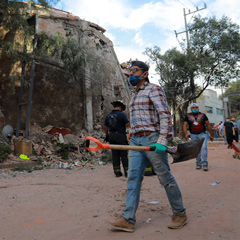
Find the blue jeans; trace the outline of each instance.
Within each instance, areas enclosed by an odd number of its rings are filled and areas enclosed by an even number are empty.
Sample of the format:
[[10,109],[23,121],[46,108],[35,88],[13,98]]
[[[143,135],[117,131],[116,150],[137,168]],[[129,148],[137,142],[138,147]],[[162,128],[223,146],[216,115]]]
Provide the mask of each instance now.
[[[152,164],[152,165],[161,185],[164,187],[170,204],[172,209],[173,214],[183,216],[185,213],[185,208],[182,201],[182,196],[180,190],[176,181],[173,175],[171,174],[170,169],[168,162],[168,156],[166,152],[162,153],[158,153],[146,151],[132,151],[132,149],[129,153],[129,165],[127,187],[127,192],[126,209],[122,211],[122,215],[125,219],[134,224],[136,223],[136,218],[135,214],[139,204],[141,187],[147,161],[148,159]],[[155,132],[147,136],[133,136],[130,142],[130,145],[135,146],[148,146],[157,142],[159,136],[159,132]]]
[[[190,134],[191,140],[202,139],[200,138],[205,138],[205,140],[204,141],[200,152],[196,159],[196,165],[208,165],[208,159],[207,161],[208,153],[207,146],[208,134],[206,133],[202,133],[198,134]],[[201,159],[202,156],[202,161]]]

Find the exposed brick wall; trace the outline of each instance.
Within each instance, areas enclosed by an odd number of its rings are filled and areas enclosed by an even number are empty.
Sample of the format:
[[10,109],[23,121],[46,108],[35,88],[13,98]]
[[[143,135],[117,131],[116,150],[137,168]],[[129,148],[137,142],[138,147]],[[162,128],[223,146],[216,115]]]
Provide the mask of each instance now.
[[[86,58],[86,62],[76,79],[70,76],[63,67],[63,63],[57,59],[44,56],[38,56],[35,72],[31,116],[31,123],[35,122],[42,127],[49,125],[59,127],[70,128],[73,132],[85,128],[96,129],[103,128],[105,116],[112,110],[111,100],[122,99],[128,104],[130,96],[126,77],[122,74],[121,69],[110,40],[104,36],[99,25],[96,29],[93,24],[73,16],[74,21],[63,17],[62,13],[58,15],[56,10],[53,15],[45,14],[39,15],[39,21],[40,33],[44,33],[50,36],[60,31],[66,38],[71,37],[78,41],[80,45],[84,47]],[[2,54],[0,57],[0,84],[2,96],[2,108],[4,113],[6,124],[9,124],[16,128],[20,85],[18,81],[15,86],[15,92],[12,91],[12,86],[8,76],[13,69],[11,67],[12,60],[7,58]],[[22,109],[21,128],[25,127],[27,108],[25,105]],[[25,79],[30,80],[31,62],[27,66]],[[27,85],[24,92],[23,101],[28,103],[28,94],[29,88]],[[121,94],[117,96],[114,93],[114,87],[117,83],[120,87]]]

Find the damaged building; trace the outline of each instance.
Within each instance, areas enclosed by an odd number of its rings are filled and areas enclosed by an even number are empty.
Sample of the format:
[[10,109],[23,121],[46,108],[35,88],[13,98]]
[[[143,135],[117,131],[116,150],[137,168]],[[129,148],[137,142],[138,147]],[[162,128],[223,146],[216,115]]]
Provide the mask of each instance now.
[[[127,104],[130,99],[129,83],[119,63],[113,47],[113,43],[104,35],[105,29],[98,25],[81,19],[68,12],[53,9],[45,10],[40,8],[31,12],[29,18],[29,22],[34,25],[35,32],[38,36],[38,47],[42,42],[43,36],[53,37],[60,36],[66,41],[69,39],[74,41],[74,43],[78,43],[77,50],[81,54],[80,61],[71,66],[67,66],[67,62],[63,62],[60,57],[62,49],[58,50],[58,54],[49,55],[38,51],[35,57],[34,81],[31,102],[31,113],[30,124],[37,124],[42,127],[49,125],[60,127],[69,128],[74,133],[84,129],[90,132],[95,130],[98,131],[103,131],[105,117],[112,109],[110,102],[119,99],[124,100]],[[25,84],[23,89],[22,100],[19,100],[21,85],[22,61],[9,58],[4,51],[0,50],[0,119],[1,129],[6,124],[10,124],[15,130],[18,119],[19,103],[21,108],[20,129],[25,128],[31,83],[32,59],[27,59],[24,77]],[[20,35],[4,30],[0,37],[0,45],[8,41],[14,43]],[[19,76],[12,82],[8,76]],[[69,49],[74,52],[74,47]],[[68,69],[72,67],[72,72]]]

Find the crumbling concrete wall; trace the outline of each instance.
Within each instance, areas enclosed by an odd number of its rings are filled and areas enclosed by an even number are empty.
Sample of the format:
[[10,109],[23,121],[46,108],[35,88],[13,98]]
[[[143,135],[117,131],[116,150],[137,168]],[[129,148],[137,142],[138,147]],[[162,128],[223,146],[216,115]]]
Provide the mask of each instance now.
[[[104,29],[97,25],[83,20],[68,13],[60,11],[55,10],[48,12],[37,11],[39,24],[39,34],[44,34],[51,36],[60,32],[66,37],[74,38],[84,48],[85,62],[76,78],[73,77],[67,72],[59,58],[46,56],[37,56],[33,92],[31,115],[31,123],[36,123],[43,127],[47,125],[69,128],[74,132],[84,129],[88,131],[97,130],[103,130],[105,116],[110,112],[112,108],[111,101],[119,99],[129,102],[130,95],[128,83],[126,78],[122,72],[111,41],[104,34]],[[17,62],[12,65],[13,60],[8,58],[2,51],[0,54],[0,80],[1,108],[4,115],[6,124],[10,124],[16,129],[20,86],[20,82],[15,82],[14,88],[15,92],[12,89],[12,84],[8,77],[14,67],[21,73],[21,62]],[[22,109],[20,129],[24,129],[26,120],[27,108],[25,105]],[[28,62],[26,70],[25,79],[30,80],[31,62]],[[25,86],[23,98],[23,102],[28,103],[28,96],[29,86]],[[4,35],[3,41],[14,38],[8,38]],[[117,85],[119,92],[114,91]]]

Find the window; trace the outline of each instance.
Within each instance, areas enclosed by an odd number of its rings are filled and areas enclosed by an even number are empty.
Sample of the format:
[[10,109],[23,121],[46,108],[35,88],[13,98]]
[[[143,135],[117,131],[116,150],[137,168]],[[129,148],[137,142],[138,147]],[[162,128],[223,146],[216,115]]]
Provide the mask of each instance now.
[[218,108],[217,109],[217,115],[223,115],[223,110]]
[[213,108],[211,107],[206,106],[205,109],[206,107],[206,113],[213,113]]

